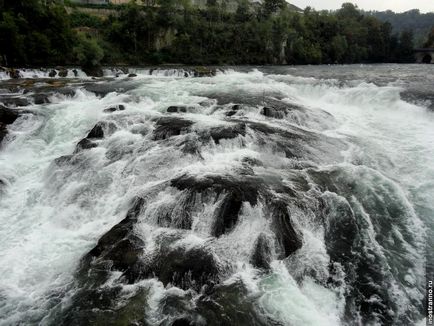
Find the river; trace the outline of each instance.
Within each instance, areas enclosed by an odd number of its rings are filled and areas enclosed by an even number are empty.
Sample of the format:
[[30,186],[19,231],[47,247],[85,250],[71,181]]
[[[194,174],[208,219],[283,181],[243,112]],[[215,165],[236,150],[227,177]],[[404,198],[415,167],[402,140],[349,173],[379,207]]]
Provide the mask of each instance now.
[[358,65],[350,66],[262,67],[219,67],[215,76],[193,77],[188,69],[130,69],[134,77],[107,70],[104,78],[94,79],[69,72],[67,78],[50,79],[39,71],[26,71],[24,80],[12,81],[0,75],[0,101],[21,112],[0,146],[0,325],[319,325],[415,325],[424,323],[427,273],[434,269],[434,65]]

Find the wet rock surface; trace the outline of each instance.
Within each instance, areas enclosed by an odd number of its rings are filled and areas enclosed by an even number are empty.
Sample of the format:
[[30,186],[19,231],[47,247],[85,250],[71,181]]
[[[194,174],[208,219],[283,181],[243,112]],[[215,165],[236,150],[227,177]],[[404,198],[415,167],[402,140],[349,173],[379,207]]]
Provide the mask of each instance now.
[[163,140],[174,136],[178,136],[184,133],[187,133],[194,122],[185,119],[168,117],[161,117],[156,122],[156,127],[153,133],[155,140]]
[[18,118],[19,114],[17,110],[13,110],[1,105],[0,106],[0,123],[5,124],[11,124]]
[[17,110],[10,109],[2,105],[0,105],[0,145],[8,133],[7,125],[14,123],[15,121],[19,116],[19,111]]
[[[52,146],[44,155],[59,156],[43,169],[47,179],[44,191],[27,191],[29,203],[43,197],[42,213],[50,214],[48,207],[62,201],[55,214],[46,218],[34,212],[39,220],[31,225],[40,233],[55,228],[65,230],[65,241],[52,234],[35,252],[45,252],[47,242],[68,246],[71,238],[82,246],[66,256],[81,257],[67,283],[56,283],[66,272],[57,264],[59,252],[53,262],[54,288],[39,302],[50,312],[31,320],[52,325],[231,325],[300,325],[288,307],[305,300],[307,309],[297,316],[308,324],[314,314],[322,323],[336,311],[321,313],[306,293],[317,292],[338,303],[341,323],[352,324],[356,314],[362,324],[409,325],[420,316],[423,306],[408,293],[417,293],[417,278],[407,277],[418,268],[412,247],[417,240],[407,224],[412,214],[405,197],[394,184],[369,170],[354,180],[363,161],[344,162],[340,152],[348,153],[345,141],[326,130],[337,121],[328,113],[300,105],[297,97],[275,90],[260,92],[254,87],[244,87],[235,80],[229,88],[214,69],[184,68],[185,78],[178,74],[167,84],[158,70],[149,80],[137,69],[140,78],[116,77],[70,81],[58,66],[54,78],[45,78],[36,83],[22,78],[4,84],[0,100],[8,105],[0,107],[0,141],[6,135],[8,126],[24,113],[22,105],[30,106],[26,112],[36,112],[32,119],[23,116],[13,128],[23,123],[26,137],[38,137],[30,152]],[[7,195],[14,182],[15,167],[0,171],[0,198]],[[408,306],[400,307],[392,290],[394,284]],[[62,120],[60,113],[68,117],[60,131],[52,126]],[[72,101],[80,115],[64,109]],[[22,243],[23,249],[33,253],[34,248]],[[261,89],[274,85],[271,77]],[[174,95],[171,84],[183,90]],[[77,121],[85,121],[86,125],[76,126]],[[249,75],[247,83],[257,83]],[[19,145],[27,143],[22,136]],[[384,255],[379,248],[387,248]],[[274,89],[286,88],[279,84]]]
[[108,113],[112,113],[118,111],[123,111],[125,110],[125,106],[121,104],[119,105],[113,106],[103,110],[105,111],[103,112]]
[[252,255],[250,261],[252,265],[258,268],[265,269],[269,269],[273,257],[272,248],[272,244],[269,238],[262,232],[258,237],[255,243]]

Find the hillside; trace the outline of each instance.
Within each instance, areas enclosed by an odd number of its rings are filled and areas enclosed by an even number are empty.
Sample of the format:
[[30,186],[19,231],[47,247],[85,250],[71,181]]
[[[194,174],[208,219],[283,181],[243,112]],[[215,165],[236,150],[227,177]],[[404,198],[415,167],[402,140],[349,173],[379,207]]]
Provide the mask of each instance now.
[[408,30],[412,30],[414,34],[415,46],[420,46],[425,43],[428,35],[431,30],[434,26],[434,12],[428,13],[421,13],[418,9],[414,9],[409,11],[401,13],[396,13],[390,10],[381,12],[376,11],[366,12],[366,13],[375,17],[380,20],[385,22],[389,22],[392,26],[394,32],[399,33]]

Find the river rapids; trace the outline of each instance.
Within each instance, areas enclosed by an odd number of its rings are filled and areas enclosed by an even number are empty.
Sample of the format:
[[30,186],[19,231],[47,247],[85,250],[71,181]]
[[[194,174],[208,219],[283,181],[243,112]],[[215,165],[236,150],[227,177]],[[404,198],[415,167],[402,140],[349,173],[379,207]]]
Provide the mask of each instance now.
[[349,325],[418,325],[424,323],[427,273],[433,271],[434,216],[434,66],[400,65],[367,66],[219,68],[213,76],[196,77],[186,69],[136,69],[131,77],[115,71],[106,71],[103,78],[93,79],[69,72],[66,78],[51,78],[28,70],[21,80],[0,79],[0,103],[17,118],[4,126],[0,154],[0,325],[156,325],[166,326],[241,325],[306,326]]

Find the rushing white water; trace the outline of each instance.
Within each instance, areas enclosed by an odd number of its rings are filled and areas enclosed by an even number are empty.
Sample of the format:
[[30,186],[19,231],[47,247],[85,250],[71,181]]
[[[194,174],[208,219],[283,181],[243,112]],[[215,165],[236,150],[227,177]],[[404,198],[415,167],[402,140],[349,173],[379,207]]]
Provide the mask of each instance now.
[[[132,71],[140,76],[126,82],[128,91],[114,91],[101,98],[77,85],[74,97],[56,97],[54,103],[28,106],[28,111],[12,124],[0,151],[0,179],[4,184],[0,196],[0,325],[58,324],[78,289],[74,282],[81,259],[108,230],[125,218],[134,197],[140,195],[149,201],[134,228],[135,232],[145,243],[145,253],[158,253],[160,237],[178,237],[177,223],[183,223],[182,202],[191,208],[192,225],[169,248],[208,250],[225,270],[221,284],[241,311],[254,311],[263,318],[250,324],[321,325],[363,324],[368,321],[348,301],[350,290],[348,267],[331,253],[329,235],[333,231],[331,222],[322,222],[317,209],[319,199],[328,205],[326,219],[340,218],[342,209],[349,207],[356,221],[361,245],[352,248],[362,253],[350,259],[367,260],[366,265],[377,265],[381,271],[371,271],[361,263],[355,273],[372,273],[371,282],[385,291],[364,299],[384,305],[393,304],[393,317],[372,316],[371,324],[387,324],[391,317],[398,324],[420,321],[423,317],[419,307],[424,299],[426,247],[430,248],[426,233],[432,232],[434,207],[434,117],[427,102],[405,102],[399,95],[405,89],[406,75],[399,75],[392,81],[371,81],[377,69],[387,69],[381,66],[365,68],[346,68],[359,75],[342,78],[342,70],[328,72],[327,79],[322,79],[310,68],[241,71],[236,69],[218,73],[216,77],[192,78],[184,70]],[[257,238],[262,233],[271,239],[274,235],[264,202],[255,204],[243,200],[236,226],[218,236],[212,236],[213,213],[225,198],[218,195],[214,201],[203,194],[184,198],[183,190],[165,186],[174,177],[188,175],[200,179],[206,176],[244,175],[245,157],[262,163],[251,168],[255,175],[268,180],[281,179],[282,184],[296,190],[298,202],[288,202],[292,225],[302,236],[302,247],[284,259],[278,259],[279,253],[271,250],[272,260],[267,273],[251,265],[250,257]],[[205,316],[196,317],[194,307],[200,298],[198,291],[166,286],[156,277],[125,284],[120,279],[121,273],[114,272],[106,287],[123,284],[118,306],[121,312],[125,304],[143,290],[148,294],[143,309],[144,320],[151,325],[170,325],[172,318],[183,314],[174,308],[173,313],[165,313],[161,305],[169,296],[184,303],[184,312],[193,316],[199,326]],[[200,144],[200,157],[179,151],[180,144],[197,140],[212,129],[233,126],[235,119],[318,137],[315,141],[294,143],[304,154],[299,157],[291,157],[261,140],[265,136],[250,124],[245,135]],[[191,131],[160,141],[151,138],[157,119],[167,116],[166,109],[174,105],[185,105],[188,112],[171,115],[194,122]],[[76,145],[99,120],[115,122],[117,129],[104,134],[97,147],[77,153],[66,164],[54,162],[59,157],[73,154]],[[305,108],[289,112],[283,120],[261,116],[261,108],[266,105],[266,96]],[[229,119],[220,108],[231,104],[247,104]],[[161,226],[157,218],[171,213],[173,224]],[[410,66],[403,66],[412,77],[427,73]],[[126,109],[108,114],[102,110],[120,104]],[[241,282],[245,291],[234,291]]]

